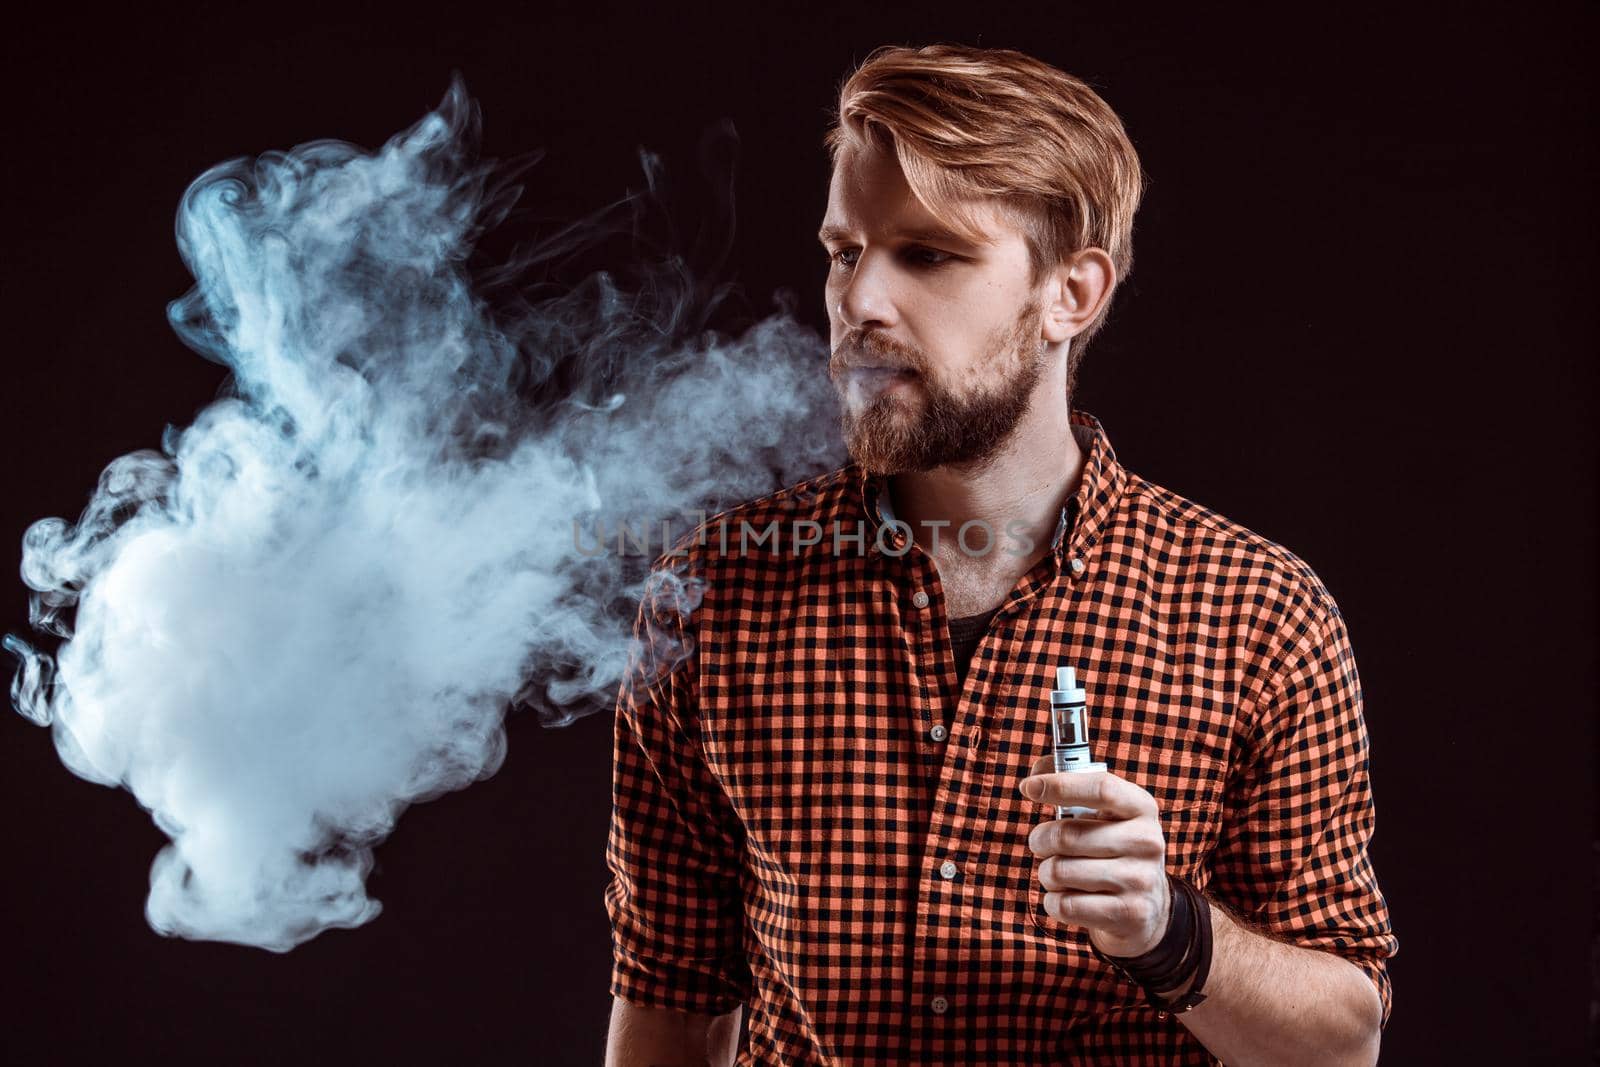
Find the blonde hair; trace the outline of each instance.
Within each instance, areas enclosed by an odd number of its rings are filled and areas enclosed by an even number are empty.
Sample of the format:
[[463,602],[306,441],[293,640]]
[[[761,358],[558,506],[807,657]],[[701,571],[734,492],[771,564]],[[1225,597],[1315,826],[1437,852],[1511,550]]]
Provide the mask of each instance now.
[[[1086,83],[1042,61],[1015,50],[940,44],[919,48],[883,46],[873,51],[841,85],[838,109],[823,141],[834,165],[847,141],[894,152],[914,197],[943,224],[969,240],[983,239],[970,208],[975,200],[994,199],[1019,224],[1027,240],[1034,286],[1073,252],[1094,246],[1106,251],[1115,266],[1114,290],[1133,268],[1132,227],[1146,182],[1138,157],[1117,115]],[[1109,296],[1094,320],[1072,340],[1070,348],[1079,354],[1104,323],[1112,304]]]

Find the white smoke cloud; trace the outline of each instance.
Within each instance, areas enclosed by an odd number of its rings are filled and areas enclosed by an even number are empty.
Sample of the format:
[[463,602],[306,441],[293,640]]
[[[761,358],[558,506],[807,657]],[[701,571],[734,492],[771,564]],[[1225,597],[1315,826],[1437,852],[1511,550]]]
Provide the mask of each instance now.
[[[697,290],[679,261],[668,259],[626,291],[605,274],[507,314],[472,289],[464,261],[480,232],[503,217],[520,190],[471,157],[479,115],[458,80],[435,111],[373,154],[332,140],[217,166],[192,183],[178,211],[178,244],[198,284],[169,310],[188,344],[233,369],[231,388],[182,431],[169,426],[162,446],[112,461],[77,524],[46,518],[26,531],[23,566],[35,628],[63,639],[52,657],[7,634],[5,645],[22,660],[11,692],[18,711],[50,729],[63,762],[86,780],[128,788],[172,841],[154,860],[146,917],[163,934],[288,950],[328,928],[360,926],[380,911],[363,887],[372,853],[405,807],[491,776],[503,763],[507,704],[531,700],[550,726],[608,707],[625,668],[642,561],[580,551],[573,522],[687,527],[695,508],[724,506],[842,463],[823,341],[781,313],[734,338],[703,332],[684,340]],[[642,200],[632,196],[550,240],[521,263],[552,260],[583,246]]]

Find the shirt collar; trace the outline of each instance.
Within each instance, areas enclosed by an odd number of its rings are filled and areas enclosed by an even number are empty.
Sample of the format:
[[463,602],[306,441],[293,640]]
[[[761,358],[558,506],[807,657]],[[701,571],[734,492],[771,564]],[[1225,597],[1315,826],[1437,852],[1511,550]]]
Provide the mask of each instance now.
[[[1073,434],[1085,457],[1080,481],[1072,497],[1064,502],[1051,544],[1058,564],[1064,566],[1077,559],[1083,562],[1072,567],[1077,574],[1089,563],[1088,556],[1099,539],[1126,486],[1127,472],[1120,464],[1100,420],[1089,411],[1074,408],[1068,412]],[[869,528],[868,544],[878,553],[880,527],[895,519],[884,475],[866,472],[858,463],[851,463],[852,475]],[[884,532],[880,543],[889,547],[894,555],[904,554],[904,536],[891,529]]]

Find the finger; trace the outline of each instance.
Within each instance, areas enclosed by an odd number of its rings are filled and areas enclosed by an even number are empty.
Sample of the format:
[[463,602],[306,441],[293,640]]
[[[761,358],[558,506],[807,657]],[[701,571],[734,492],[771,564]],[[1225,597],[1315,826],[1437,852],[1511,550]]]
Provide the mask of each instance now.
[[1034,762],[1031,769],[1030,774],[1035,775],[1050,773],[1055,772],[1054,759],[1053,754],[1046,754],[1037,758]]
[[1060,806],[1082,806],[1096,810],[1102,819],[1121,818],[1125,819],[1157,814],[1159,809],[1153,797],[1145,790],[1132,782],[1106,771],[1087,771],[1033,775],[1019,783],[1019,788],[1027,797],[1029,788],[1036,784],[1041,790],[1040,795],[1029,798],[1039,803]]
[[1124,858],[1110,859],[1090,859],[1049,856],[1040,861],[1035,868],[1035,881],[1046,891],[1073,891],[1097,893],[1150,892],[1150,865],[1147,861]]
[[1042,902],[1045,912],[1063,923],[1082,926],[1117,929],[1127,925],[1134,914],[1128,896],[1115,893],[1091,893],[1071,891],[1045,892]]
[[1138,859],[1157,859],[1165,856],[1165,840],[1158,822],[1153,826],[1143,820],[1052,819],[1034,826],[1029,835],[1029,850],[1037,857],[1056,855],[1091,858],[1109,858],[1126,856]]

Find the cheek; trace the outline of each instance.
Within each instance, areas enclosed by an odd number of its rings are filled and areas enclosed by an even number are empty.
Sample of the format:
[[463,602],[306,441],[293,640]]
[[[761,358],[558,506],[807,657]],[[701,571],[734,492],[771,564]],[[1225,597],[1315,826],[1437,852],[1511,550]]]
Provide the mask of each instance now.
[[985,379],[992,375],[999,366],[989,338],[981,333],[964,332],[959,339],[959,348],[951,348],[949,356],[952,377],[969,384]]

